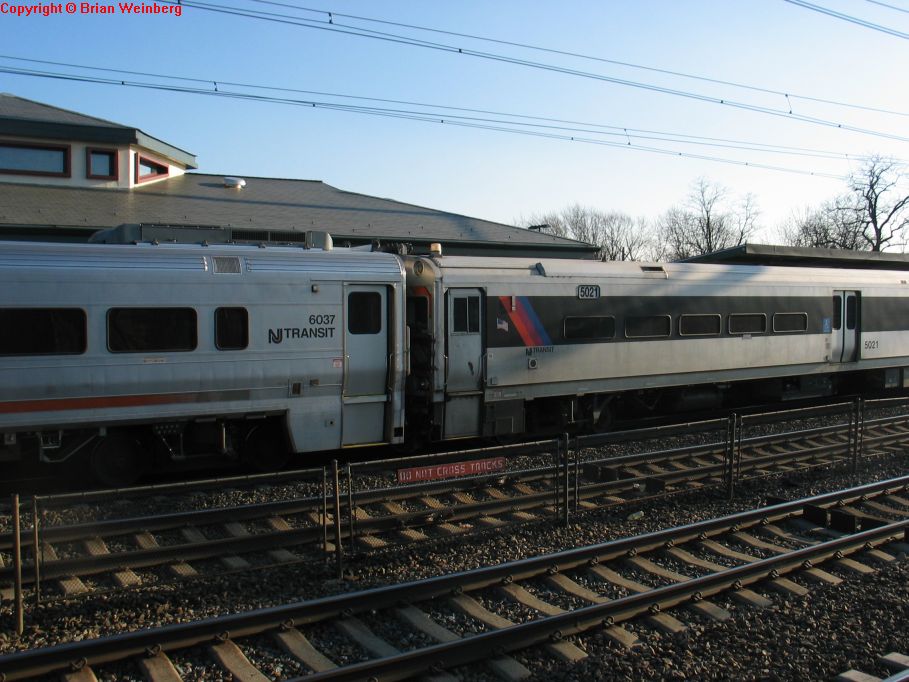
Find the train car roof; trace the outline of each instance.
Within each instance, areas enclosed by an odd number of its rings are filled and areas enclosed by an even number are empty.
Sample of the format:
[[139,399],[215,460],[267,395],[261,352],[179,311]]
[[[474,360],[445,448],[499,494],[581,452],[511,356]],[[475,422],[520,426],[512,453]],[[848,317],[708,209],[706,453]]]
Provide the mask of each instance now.
[[745,243],[741,245],[678,261],[684,263],[758,265],[766,265],[796,267],[900,270],[909,270],[909,255],[902,253],[862,251],[838,249],[796,247]]

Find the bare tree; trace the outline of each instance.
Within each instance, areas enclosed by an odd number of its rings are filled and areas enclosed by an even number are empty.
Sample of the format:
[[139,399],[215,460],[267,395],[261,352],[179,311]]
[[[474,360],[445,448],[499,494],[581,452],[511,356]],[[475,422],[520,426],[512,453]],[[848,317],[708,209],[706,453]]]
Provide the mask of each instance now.
[[852,230],[870,251],[880,251],[889,246],[901,245],[902,234],[909,223],[909,192],[903,166],[891,158],[871,156],[859,170],[850,175],[848,181],[850,192],[835,200],[832,210],[835,221]]
[[647,259],[651,246],[654,242],[649,224],[644,218],[636,221],[626,214],[613,211],[605,212],[575,203],[559,212],[550,212],[543,214],[535,214],[526,219],[522,218],[518,222],[531,226],[545,226],[547,233],[578,240],[597,246],[599,250],[598,257],[602,260],[632,260]]
[[789,219],[782,227],[780,236],[783,243],[794,246],[817,248],[829,248],[853,250],[866,250],[868,245],[853,224],[849,224],[837,219],[838,214],[833,203],[829,202],[817,209],[806,208],[799,212],[794,212]]
[[693,185],[683,206],[670,208],[659,220],[659,230],[669,257],[673,259],[681,259],[704,254],[742,244],[755,230],[758,211],[753,194],[746,195],[737,208],[728,208],[728,191],[724,187],[700,177]]

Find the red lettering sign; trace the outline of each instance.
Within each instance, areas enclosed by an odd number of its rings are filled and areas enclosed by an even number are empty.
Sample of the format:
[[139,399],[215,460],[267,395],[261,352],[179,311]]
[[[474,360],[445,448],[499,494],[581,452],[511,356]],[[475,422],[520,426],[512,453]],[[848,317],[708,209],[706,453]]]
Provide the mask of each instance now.
[[413,483],[455,477],[492,473],[504,470],[505,466],[505,457],[487,459],[425,466],[397,470],[397,477],[398,483]]

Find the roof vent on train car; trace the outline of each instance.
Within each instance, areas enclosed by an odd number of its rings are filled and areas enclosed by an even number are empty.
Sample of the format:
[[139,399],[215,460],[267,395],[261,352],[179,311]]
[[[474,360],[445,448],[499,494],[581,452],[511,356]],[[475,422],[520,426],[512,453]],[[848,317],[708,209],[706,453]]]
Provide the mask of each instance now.
[[430,252],[432,255],[441,256],[442,254],[442,243],[430,243]]
[[642,265],[640,266],[642,273],[649,274],[657,276],[661,276],[668,279],[668,274],[662,265]]
[[333,249],[333,240],[331,236],[328,232],[320,231],[307,231],[305,237],[305,244],[306,248],[321,249],[325,251],[329,251]]
[[241,271],[239,257],[233,256],[214,256],[213,259],[215,273],[239,274]]
[[534,267],[537,273],[542,276],[545,277],[546,275],[546,271],[544,266],[541,262],[537,262],[535,266]]
[[226,188],[239,189],[243,189],[246,185],[246,180],[242,178],[238,177],[228,176],[223,177],[223,183]]

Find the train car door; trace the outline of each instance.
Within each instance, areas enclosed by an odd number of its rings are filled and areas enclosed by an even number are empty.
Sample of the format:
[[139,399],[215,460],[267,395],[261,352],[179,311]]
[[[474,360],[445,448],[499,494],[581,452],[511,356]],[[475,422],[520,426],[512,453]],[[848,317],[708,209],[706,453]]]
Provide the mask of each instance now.
[[344,287],[345,307],[344,365],[342,397],[342,446],[385,442],[386,408],[388,404],[389,339],[388,318],[388,294],[385,285],[351,284]]
[[476,435],[480,432],[480,419],[483,391],[483,317],[482,310],[483,301],[480,289],[449,289],[447,297],[447,318],[446,395],[444,425],[444,438],[451,438]]
[[860,301],[859,292],[853,291],[834,291],[833,299],[834,311],[832,326],[833,341],[832,339],[831,362],[851,362],[858,359],[858,342],[860,311],[859,307]]

